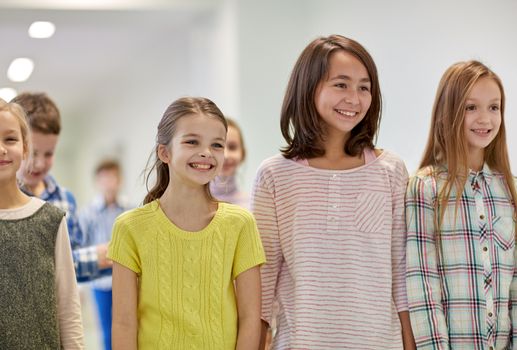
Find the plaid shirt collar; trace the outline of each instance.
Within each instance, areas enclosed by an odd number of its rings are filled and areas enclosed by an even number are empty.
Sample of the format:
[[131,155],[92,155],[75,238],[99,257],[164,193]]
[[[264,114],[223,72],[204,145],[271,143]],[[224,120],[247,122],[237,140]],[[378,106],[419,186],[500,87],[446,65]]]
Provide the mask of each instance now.
[[[480,171],[476,171],[469,169],[468,180],[471,184],[474,180],[478,178],[483,179],[489,185],[496,174],[485,162],[483,167]],[[438,166],[438,176],[443,179],[447,178],[448,169],[446,165]]]
[[58,190],[58,186],[56,181],[55,180],[51,175],[47,175],[43,180],[45,184],[45,189],[43,193],[41,194],[41,198],[45,200],[52,197]]
[[469,173],[469,180],[471,183],[476,179],[483,179],[490,187],[490,182],[492,182],[492,178],[494,177],[494,173],[493,172],[487,164],[483,164],[483,168],[479,171],[470,170]]
[[[40,197],[43,200],[47,200],[53,196],[58,190],[59,189],[56,181],[51,175],[47,175],[43,180],[45,187],[45,188]],[[20,188],[25,194],[32,196],[34,196],[34,193],[28,189],[25,185],[21,185]]]

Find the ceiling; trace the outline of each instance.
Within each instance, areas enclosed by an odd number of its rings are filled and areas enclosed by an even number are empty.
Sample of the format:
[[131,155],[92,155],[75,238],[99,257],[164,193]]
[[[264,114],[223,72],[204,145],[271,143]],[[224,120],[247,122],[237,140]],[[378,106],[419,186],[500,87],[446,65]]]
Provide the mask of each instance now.
[[[62,110],[72,111],[83,108],[96,99],[97,95],[103,92],[103,82],[118,80],[121,84],[118,88],[123,89],[127,80],[123,78],[139,67],[153,66],[153,50],[174,41],[174,37],[184,35],[185,29],[217,5],[216,0],[78,0],[0,0],[0,38],[2,45],[0,52],[0,87],[10,87],[19,91],[45,91],[57,101]],[[34,72],[27,82],[13,83],[8,80],[6,74],[10,62],[16,57],[30,57],[35,63]],[[27,31],[30,24],[37,20],[46,20],[54,22],[56,29],[54,36],[48,39],[33,39],[28,36]]]

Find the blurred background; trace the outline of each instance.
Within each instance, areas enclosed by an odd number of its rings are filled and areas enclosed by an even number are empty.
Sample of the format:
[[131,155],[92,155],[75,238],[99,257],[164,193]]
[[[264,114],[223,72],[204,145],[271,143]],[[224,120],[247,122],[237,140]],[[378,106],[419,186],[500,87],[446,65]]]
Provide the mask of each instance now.
[[[124,192],[132,203],[139,204],[146,192],[141,175],[154,144],[156,126],[167,105],[178,97],[202,95],[211,98],[223,111],[241,124],[249,155],[240,177],[244,189],[249,190],[256,170],[262,160],[275,154],[284,143],[279,130],[279,112],[290,71],[302,49],[317,36],[337,33],[356,39],[370,51],[378,66],[384,100],[384,111],[377,147],[393,150],[404,159],[410,172],[415,171],[426,142],[432,105],[439,79],[446,68],[458,60],[479,59],[499,74],[505,86],[507,99],[506,121],[513,172],[517,173],[517,48],[515,44],[517,4],[514,0],[485,1],[481,0],[432,1],[414,0],[130,0],[0,0],[0,94],[6,99],[17,92],[30,91],[46,92],[60,107],[64,124],[52,172],[57,180],[76,195],[80,208],[94,195],[93,170],[99,159],[109,156],[119,158],[124,168]],[[8,67],[15,58],[29,58],[33,63],[33,71],[27,80],[15,82],[7,77]],[[28,28],[35,21],[51,21],[55,26],[55,33],[47,39],[29,37]],[[95,330],[91,330],[90,349],[96,349]]]
[[[250,187],[257,167],[263,159],[276,153],[283,142],[279,129],[279,112],[288,77],[296,59],[306,44],[317,36],[338,33],[356,39],[368,49],[378,65],[384,99],[384,112],[377,146],[395,151],[405,160],[410,172],[415,170],[426,141],[432,104],[439,79],[449,65],[459,60],[480,59],[500,75],[506,88],[509,143],[514,172],[517,164],[517,81],[517,46],[512,43],[517,32],[517,2],[510,0],[487,1],[479,0],[437,1],[383,0],[261,0],[0,0],[0,88],[47,92],[60,107],[64,123],[53,172],[57,180],[75,193],[80,205],[90,200],[93,192],[92,172],[97,161],[104,156],[116,156],[124,165],[125,191],[132,203],[140,203],[145,192],[141,175],[154,144],[156,126],[167,105],[179,96],[200,95],[213,99],[223,111],[242,125],[250,155],[240,176],[245,189]],[[12,82],[5,75],[11,61],[19,57],[29,58],[35,63],[32,74],[25,82]],[[55,34],[47,39],[29,38],[28,27],[35,21],[52,21],[55,26]]]

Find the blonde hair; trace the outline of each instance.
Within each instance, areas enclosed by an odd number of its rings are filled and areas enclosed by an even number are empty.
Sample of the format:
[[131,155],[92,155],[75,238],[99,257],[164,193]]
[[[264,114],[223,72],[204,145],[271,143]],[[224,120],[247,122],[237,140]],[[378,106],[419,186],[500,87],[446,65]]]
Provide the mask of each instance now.
[[27,120],[26,115],[22,107],[16,103],[12,102],[8,103],[0,98],[0,112],[6,112],[11,114],[18,121],[20,128],[21,133],[24,152],[27,156],[32,156],[31,148],[31,144],[30,131]]
[[[500,79],[493,71],[479,61],[472,60],[465,62],[458,62],[447,69],[440,81],[434,103],[430,131],[420,168],[432,166],[434,176],[439,176],[443,168],[447,167],[447,175],[444,186],[437,194],[437,199],[435,205],[438,210],[435,220],[437,233],[439,231],[450,196],[452,190],[455,186],[457,193],[462,193],[468,177],[469,170],[467,162],[468,156],[468,146],[464,131],[464,126],[466,102],[474,86],[480,79],[487,78],[491,79],[498,85],[501,96],[501,103],[500,107],[501,119],[500,129],[494,139],[486,148],[484,153],[485,161],[490,168],[501,173],[504,177],[511,200],[514,207],[514,218],[517,198],[514,182],[511,171],[506,141],[506,131],[504,118],[505,104],[504,88]],[[456,201],[456,210],[460,200],[459,196]]]

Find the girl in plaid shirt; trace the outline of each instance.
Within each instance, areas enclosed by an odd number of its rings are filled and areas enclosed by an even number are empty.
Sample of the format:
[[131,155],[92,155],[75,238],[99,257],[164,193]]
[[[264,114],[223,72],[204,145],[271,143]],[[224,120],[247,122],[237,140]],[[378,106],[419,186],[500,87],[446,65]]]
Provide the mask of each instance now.
[[505,97],[502,83],[497,75],[479,61],[454,63],[445,73],[439,85],[433,110],[431,130],[419,171],[409,182],[406,198],[406,219],[408,232],[407,253],[407,291],[411,322],[418,349],[510,349],[517,344],[517,307],[512,309],[512,303],[517,301],[517,279],[515,275],[515,206],[517,195],[509,164],[504,117]]

